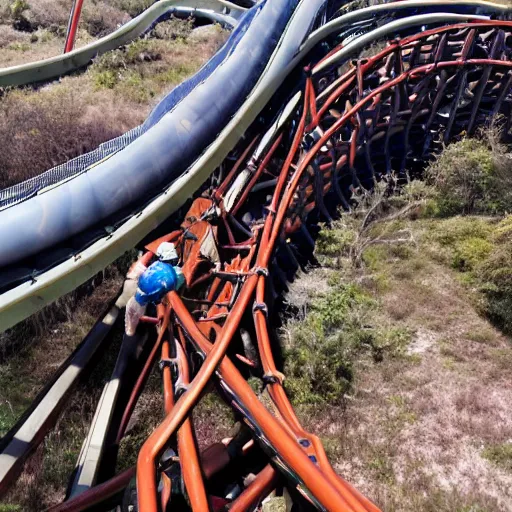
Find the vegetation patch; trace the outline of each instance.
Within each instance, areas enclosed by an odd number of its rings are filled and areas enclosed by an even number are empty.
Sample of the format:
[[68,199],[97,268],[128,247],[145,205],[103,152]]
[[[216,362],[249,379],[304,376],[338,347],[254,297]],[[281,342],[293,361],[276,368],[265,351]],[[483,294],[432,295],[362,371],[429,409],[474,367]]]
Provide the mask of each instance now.
[[[503,333],[510,333],[512,254],[512,220],[506,213],[457,211],[457,215],[440,214],[440,192],[435,183],[413,182],[399,189],[392,180],[377,185],[373,194],[361,194],[357,199],[359,206],[320,232],[315,253],[323,268],[311,270],[290,286],[297,286],[307,298],[303,317],[289,320],[284,341],[284,383],[307,429],[321,436],[327,452],[339,472],[354,482],[360,482],[361,488],[384,510],[409,511],[504,511],[511,497],[508,488],[511,456],[509,442],[502,443],[512,435],[507,406],[512,348]],[[491,473],[484,457],[506,471]],[[498,330],[485,320],[490,318]]]
[[512,442],[490,446],[484,449],[483,454],[484,457],[500,467],[508,471],[512,472]]
[[506,150],[498,141],[497,133],[491,128],[483,139],[465,138],[448,146],[427,169],[426,177],[434,185],[437,192],[437,206],[439,215],[446,216],[461,214],[501,214],[512,210],[512,194],[511,190],[512,180],[510,173],[511,162]]
[[512,333],[512,323],[510,319],[512,314],[512,215],[503,218],[495,217],[458,216],[442,220],[434,220],[424,221],[428,229],[425,241],[426,248],[435,259],[462,273],[460,280],[477,293],[478,309],[500,329],[507,333]]
[[492,250],[488,256],[475,268],[475,278],[478,279],[480,289],[484,296],[485,300],[482,305],[483,311],[497,326],[507,333],[512,333],[512,238],[509,233],[503,234],[504,228],[510,226],[511,218],[510,216],[497,226],[493,238],[494,245]]
[[308,307],[308,312],[302,321],[290,321],[287,326],[287,337],[285,345],[285,386],[294,402],[301,405],[340,404],[345,394],[350,392],[354,376],[353,365],[355,359],[363,353],[370,354],[375,362],[404,355],[413,333],[401,326],[391,326],[380,317],[380,304],[363,288],[353,283],[342,282],[336,273],[330,281],[329,291],[325,294],[314,296]]

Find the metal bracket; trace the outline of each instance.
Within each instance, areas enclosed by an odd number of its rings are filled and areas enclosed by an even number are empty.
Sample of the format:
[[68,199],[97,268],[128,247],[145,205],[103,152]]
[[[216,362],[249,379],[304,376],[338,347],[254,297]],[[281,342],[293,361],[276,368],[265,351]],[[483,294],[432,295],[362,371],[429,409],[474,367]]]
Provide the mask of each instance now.
[[255,302],[252,309],[253,313],[254,313],[257,311],[261,311],[266,315],[264,316],[268,317],[268,308],[266,304],[264,303],[257,303]]
[[280,372],[267,372],[262,376],[262,380],[265,386],[269,384],[282,384],[285,378],[284,374]]
[[160,371],[162,372],[165,368],[170,368],[172,373],[175,373],[177,370],[177,364],[176,359],[161,359],[159,362],[158,366]]
[[254,273],[259,276],[263,276],[268,277],[269,275],[269,273],[268,268],[262,267],[255,267],[253,270]]

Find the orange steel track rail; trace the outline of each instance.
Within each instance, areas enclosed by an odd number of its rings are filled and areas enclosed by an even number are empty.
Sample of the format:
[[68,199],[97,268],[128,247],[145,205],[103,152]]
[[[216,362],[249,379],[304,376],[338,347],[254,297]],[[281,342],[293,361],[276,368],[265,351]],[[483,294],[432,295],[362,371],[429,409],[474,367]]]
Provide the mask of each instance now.
[[[317,437],[303,429],[285,393],[282,375],[276,366],[269,336],[267,300],[270,263],[276,248],[286,242],[286,237],[299,229],[305,214],[321,206],[324,195],[332,190],[333,173],[351,172],[361,151],[362,137],[372,137],[372,129],[391,130],[390,124],[403,114],[409,131],[414,122],[411,113],[426,115],[417,104],[407,110],[407,104],[427,96],[420,86],[447,68],[461,74],[463,81],[468,71],[482,66],[498,75],[491,78],[490,71],[483,75],[480,91],[491,81],[508,73],[512,63],[502,58],[503,51],[499,44],[510,31],[511,24],[507,22],[481,22],[443,27],[390,43],[387,48],[371,58],[354,63],[331,94],[321,100],[316,99],[319,86],[306,67],[302,105],[294,126],[294,134],[289,148],[283,152],[283,132],[277,133],[269,150],[252,171],[243,188],[235,191],[235,180],[247,166],[251,152],[259,140],[256,136],[243,150],[223,182],[197,205],[192,223],[184,225],[184,232],[203,223],[197,234],[211,229],[221,252],[221,239],[227,240],[223,247],[231,252],[231,259],[219,262],[222,268],[218,273],[206,262],[199,249],[194,253],[195,263],[188,259],[194,250],[183,248],[184,270],[189,288],[182,297],[173,291],[166,299],[174,322],[184,337],[205,356],[205,360],[185,393],[143,446],[137,465],[137,482],[139,507],[146,512],[157,511],[156,467],[159,455],[200,398],[207,384],[214,375],[257,434],[256,438],[272,447],[274,464],[285,471],[311,503],[324,510],[355,511],[379,511],[377,507],[334,472]],[[259,402],[228,354],[233,339],[251,305],[261,374],[273,407],[273,414]],[[247,201],[255,185],[270,176],[274,179],[273,193],[260,222],[254,222],[243,240],[236,236],[237,215]],[[267,467],[233,505],[233,510],[243,510],[241,503],[275,486],[273,469]],[[204,292],[204,302],[199,310],[191,311],[188,305],[190,285],[198,281],[201,267],[211,285]],[[472,42],[494,29],[494,39],[488,58],[476,58],[471,55]],[[371,73],[390,76],[370,91],[365,85]],[[477,104],[471,114],[470,129],[474,127],[479,113]],[[317,134],[309,147],[304,145],[305,137],[313,132]],[[344,141],[339,135],[347,125],[352,135]],[[225,200],[232,193],[238,195],[234,205],[226,205]],[[446,57],[447,39],[451,40],[453,58]],[[407,58],[414,52],[422,55],[415,63]],[[417,93],[406,97],[408,87],[415,87]],[[440,92],[430,86],[429,92],[438,98]],[[320,181],[314,181],[317,169],[321,172]],[[205,238],[198,237],[196,244],[201,244]],[[457,114],[457,104],[450,106]],[[366,123],[360,119],[368,113]],[[278,160],[284,162],[276,169]]]

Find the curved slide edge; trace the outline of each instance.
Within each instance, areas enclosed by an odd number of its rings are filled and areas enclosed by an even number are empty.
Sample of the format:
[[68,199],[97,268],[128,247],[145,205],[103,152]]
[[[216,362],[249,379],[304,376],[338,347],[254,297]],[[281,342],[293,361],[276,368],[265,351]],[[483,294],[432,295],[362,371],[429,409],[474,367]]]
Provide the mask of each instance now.
[[103,345],[116,321],[120,312],[118,305],[113,301],[104,314],[96,323],[81,343],[61,366],[48,383],[35,399],[30,407],[0,443],[0,497],[4,494],[22,469],[23,464],[29,455],[38,445],[50,428],[54,425],[74,388],[81,377],[88,369],[95,355]]
[[236,17],[244,11],[236,5],[217,0],[160,0],[145,11],[112,33],[90,44],[70,52],[39,61],[0,69],[0,87],[13,86],[19,86],[54,79],[82,68],[90,63],[97,56],[135,40],[149,30],[158,19],[164,15],[174,12],[184,15],[193,14],[233,27],[237,22],[234,16],[222,13],[227,4],[238,10],[233,13]]
[[[512,14],[512,6],[477,0],[450,0],[446,1],[432,0],[408,0],[387,4],[381,4],[354,11],[332,20],[310,35],[310,42],[317,41],[318,36],[325,37],[325,33],[335,33],[342,27],[384,12],[389,13],[398,13],[403,10],[415,10],[416,14],[389,23],[368,33],[364,33],[351,41],[341,49],[313,68],[313,74],[317,74],[334,66],[345,60],[358,51],[378,40],[383,39],[391,33],[425,24],[440,23],[452,21],[457,21],[457,17],[478,20],[486,20],[490,15],[499,16],[506,16]],[[449,20],[444,16],[450,16]]]

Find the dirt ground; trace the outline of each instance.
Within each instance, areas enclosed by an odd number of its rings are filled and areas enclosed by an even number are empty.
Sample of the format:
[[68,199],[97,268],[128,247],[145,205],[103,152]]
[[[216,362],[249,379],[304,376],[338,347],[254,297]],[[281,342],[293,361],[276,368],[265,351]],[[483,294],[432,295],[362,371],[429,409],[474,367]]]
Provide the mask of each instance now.
[[[368,289],[379,305],[378,319],[407,329],[413,334],[403,357],[385,359],[378,362],[364,354],[355,362],[353,388],[339,406],[302,410],[302,417],[309,429],[321,436],[337,471],[387,511],[505,512],[512,510],[512,411],[509,404],[512,394],[512,342],[479,314],[479,296],[461,280],[461,274],[437,261],[436,248],[425,242],[423,226],[409,223],[418,245],[411,251],[381,250],[378,264],[356,273],[355,279]],[[312,297],[326,290],[318,290],[317,282],[325,283],[334,270],[316,267],[296,281],[291,290],[292,301],[300,297]]]

